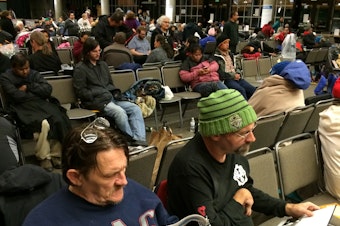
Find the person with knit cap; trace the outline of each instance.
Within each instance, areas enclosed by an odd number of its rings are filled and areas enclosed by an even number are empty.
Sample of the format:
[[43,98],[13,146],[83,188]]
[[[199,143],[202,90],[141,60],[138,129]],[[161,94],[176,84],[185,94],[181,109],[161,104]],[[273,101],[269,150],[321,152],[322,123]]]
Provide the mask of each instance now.
[[252,210],[281,217],[287,215],[298,217],[305,215],[310,216],[318,207],[312,203],[291,204],[279,199],[274,198],[253,187],[253,181],[249,174],[249,165],[247,159],[243,156],[248,150],[251,143],[255,141],[253,132],[257,118],[256,113],[239,92],[233,89],[217,90],[205,98],[201,98],[197,105],[199,112],[199,132],[178,152],[170,166],[168,174],[168,208],[171,214],[176,214],[179,218],[192,214],[200,214],[209,218],[211,225],[225,226],[229,225],[248,226],[254,225],[250,216]]
[[339,166],[340,158],[340,152],[338,146],[340,142],[340,79],[338,78],[335,83],[333,87],[332,93],[335,100],[333,105],[332,105],[322,112],[320,114],[318,130],[321,143],[321,149],[324,165],[324,174],[326,190],[333,196],[340,201],[340,164]]
[[235,69],[233,60],[233,56],[229,49],[229,43],[230,39],[227,35],[222,33],[221,35],[217,37],[217,44],[214,56],[215,60],[219,65],[219,69],[218,71],[220,78],[228,88],[236,89],[241,93],[246,100],[247,100],[252,96],[256,89],[257,88],[253,86],[241,77],[241,72]]
[[203,56],[201,47],[198,45],[192,45],[188,50],[188,56],[182,64],[179,73],[180,79],[185,83],[189,83],[194,92],[198,92],[204,97],[208,96],[211,93],[217,90],[223,89],[227,89],[227,86],[220,80],[218,72],[219,67],[216,61],[212,59],[207,56]]
[[271,76],[264,79],[262,83],[257,89],[253,95],[249,100],[249,104],[253,107],[258,117],[282,112],[286,112],[301,106],[305,106],[305,99],[303,90],[306,90],[311,84],[310,72],[305,63],[300,60],[297,60],[292,62],[288,61],[280,62],[273,66],[270,72]]

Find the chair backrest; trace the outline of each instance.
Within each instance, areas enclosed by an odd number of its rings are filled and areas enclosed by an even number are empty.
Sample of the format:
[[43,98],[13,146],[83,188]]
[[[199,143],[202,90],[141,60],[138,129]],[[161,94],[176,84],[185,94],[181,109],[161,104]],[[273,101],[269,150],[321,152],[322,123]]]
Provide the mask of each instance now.
[[333,104],[333,99],[329,99],[327,100],[323,100],[318,102],[314,105],[314,109],[305,127],[304,132],[312,132],[316,130],[317,130],[319,123],[319,117],[320,119],[319,113],[323,111]]
[[314,109],[314,105],[307,105],[309,106],[299,107],[294,109],[288,112],[287,113],[281,127],[280,128],[276,138],[276,142],[287,138],[290,137],[303,133],[303,132],[310,117]]
[[242,63],[243,75],[245,78],[248,77],[257,77],[258,75],[258,69],[257,60],[255,59],[250,60],[244,59],[242,59]]
[[139,68],[136,70],[136,74],[137,80],[139,80],[147,78],[157,79],[162,82],[162,78],[160,68],[156,67],[147,67],[143,68]]
[[120,89],[121,89],[122,93],[129,89],[136,81],[136,79],[134,71],[130,69],[125,69],[127,70],[114,70],[110,71],[111,76],[114,86]]
[[126,52],[121,50],[112,49],[105,51],[103,54],[103,59],[109,66],[113,66],[117,68],[119,66],[124,63],[132,63],[133,61],[133,59],[131,55]]
[[316,58],[319,52],[319,50],[317,49],[311,49],[313,50],[309,51],[305,60],[305,63],[310,65],[314,65],[315,63]]
[[327,59],[328,54],[329,50],[328,48],[320,48],[320,51],[319,49],[318,53],[315,58],[315,63],[318,64],[325,62]]
[[61,49],[56,49],[56,51],[62,64],[67,64],[73,66],[74,62],[72,50],[71,48],[63,48]]
[[275,40],[267,40],[263,42],[268,45],[270,47],[274,49],[276,49],[278,45],[278,42]]
[[253,131],[255,138],[256,136],[256,141],[250,144],[250,150],[253,150],[265,147],[272,147],[274,146],[276,137],[285,117],[285,116],[284,112],[281,113],[259,117],[256,123],[256,127],[254,131]]
[[193,138],[192,137],[189,137],[181,139],[177,140],[174,140],[168,143],[164,148],[159,167],[157,175],[155,184],[156,186],[162,181],[167,179],[168,170],[173,160],[176,155],[189,140]]
[[240,53],[241,51],[248,43],[247,41],[241,41],[240,43],[239,41],[236,47],[236,53]]
[[61,44],[62,38],[59,36],[53,36],[49,39],[51,39],[55,46],[56,47],[57,47]]
[[208,41],[206,44],[206,45],[203,52],[204,54],[208,54],[210,55],[214,53],[216,48],[216,42],[214,41]]
[[135,180],[146,187],[152,189],[153,185],[154,184],[151,184],[154,165],[156,160],[157,152],[157,148],[154,146],[145,147],[142,151],[137,154],[130,156],[128,166],[126,170],[126,175],[130,178],[134,179]]
[[176,60],[178,61],[168,61],[164,62],[163,66],[164,65],[179,65],[179,67],[182,63],[182,61],[180,60]]
[[51,95],[58,99],[61,104],[77,103],[77,99],[73,86],[73,78],[69,76],[63,76],[63,78],[58,78],[60,77],[55,76],[55,79],[47,79],[47,81],[52,87],[52,93]]
[[318,181],[320,167],[317,154],[315,142],[313,135],[308,133],[304,133],[293,137],[288,138],[279,142],[275,146],[276,158],[277,162],[280,181],[280,185],[282,194],[282,198],[285,199],[285,196],[300,188],[301,188]]
[[270,148],[264,147],[265,148],[258,149],[248,153],[247,156],[250,168],[250,175],[254,181],[254,187],[266,193],[275,198],[280,198],[279,193],[279,182],[273,153]]
[[162,62],[155,62],[153,63],[145,63],[141,66],[144,68],[149,67],[158,67],[159,68],[163,66]]
[[259,58],[258,60],[258,64],[259,72],[260,76],[268,76],[271,74],[269,73],[271,68],[272,68],[271,59],[270,57],[265,57],[263,58]]
[[170,88],[174,88],[185,87],[185,85],[180,78],[179,74],[180,68],[180,66],[176,65],[166,65],[161,68],[162,74],[162,78],[163,84],[170,87]]
[[67,39],[67,41],[71,44],[69,45],[74,46],[74,43],[78,40],[80,39],[76,36],[69,36]]
[[48,77],[57,76],[57,74],[53,71],[42,71],[44,72],[39,72],[41,76],[45,78]]
[[305,98],[305,105],[314,104],[315,104],[320,101],[323,100],[328,100],[333,99],[333,98],[332,94],[328,93],[323,93],[325,94],[322,94],[314,96],[310,96]]

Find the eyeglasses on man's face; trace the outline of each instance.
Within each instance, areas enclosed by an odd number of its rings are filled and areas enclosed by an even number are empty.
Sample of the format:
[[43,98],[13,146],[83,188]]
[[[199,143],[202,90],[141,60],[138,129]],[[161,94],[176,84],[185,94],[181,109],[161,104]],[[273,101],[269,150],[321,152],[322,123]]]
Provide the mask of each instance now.
[[250,134],[251,132],[252,134],[255,129],[257,125],[255,122],[253,129],[252,127],[252,129],[248,131],[243,133],[242,133],[237,132],[233,133],[240,137],[244,139],[246,139]]
[[83,129],[80,135],[82,140],[87,143],[89,144],[93,143],[98,139],[98,135],[97,130],[102,130],[110,127],[110,124],[108,120],[102,117],[99,117],[97,118]]

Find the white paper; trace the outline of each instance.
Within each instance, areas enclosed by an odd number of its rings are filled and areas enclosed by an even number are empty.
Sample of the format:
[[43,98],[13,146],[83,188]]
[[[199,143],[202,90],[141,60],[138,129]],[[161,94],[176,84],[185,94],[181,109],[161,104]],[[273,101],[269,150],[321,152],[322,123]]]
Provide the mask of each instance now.
[[333,214],[334,210],[336,206],[334,205],[335,206],[331,206],[317,210],[312,213],[315,214],[311,217],[304,217],[295,225],[300,226],[327,226]]

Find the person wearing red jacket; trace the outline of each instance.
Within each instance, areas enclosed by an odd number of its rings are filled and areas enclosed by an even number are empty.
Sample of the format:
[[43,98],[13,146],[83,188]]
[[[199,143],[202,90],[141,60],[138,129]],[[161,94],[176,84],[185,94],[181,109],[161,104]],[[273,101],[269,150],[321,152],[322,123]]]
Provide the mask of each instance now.
[[266,38],[270,38],[274,33],[274,30],[272,26],[272,21],[269,21],[268,23],[263,26],[261,30],[262,32],[266,37]]

